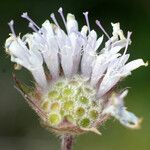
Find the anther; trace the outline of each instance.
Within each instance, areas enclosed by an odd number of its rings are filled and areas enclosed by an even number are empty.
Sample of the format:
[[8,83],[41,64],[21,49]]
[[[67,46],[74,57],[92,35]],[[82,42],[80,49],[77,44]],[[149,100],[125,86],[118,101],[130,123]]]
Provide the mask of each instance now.
[[61,6],[58,11],[62,19],[66,29],[67,31],[66,21],[64,17],[63,10]]
[[102,26],[99,20],[96,20],[96,23],[98,26],[108,38],[109,40],[110,38],[110,37]]
[[8,24],[13,35],[16,37],[16,34],[14,30],[14,21],[12,19]]
[[38,32],[38,31],[33,24],[34,23],[29,22],[28,27],[30,27],[33,31]]
[[86,13],[82,13],[84,14],[87,25],[89,31],[90,33],[90,26],[88,16],[88,12],[84,12]]
[[31,23],[39,30],[41,28],[31,19],[30,18],[27,13],[28,12],[26,12],[22,14],[21,17],[26,19]]
[[53,12],[50,16],[55,24],[55,26],[56,24],[58,28],[59,27],[60,29],[60,27],[55,17],[54,13]]

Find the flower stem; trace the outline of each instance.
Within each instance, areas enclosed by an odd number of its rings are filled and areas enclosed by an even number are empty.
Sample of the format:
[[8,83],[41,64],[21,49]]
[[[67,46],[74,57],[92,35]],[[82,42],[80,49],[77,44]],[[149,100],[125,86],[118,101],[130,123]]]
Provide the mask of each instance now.
[[68,134],[64,135],[63,135],[61,139],[62,140],[61,143],[61,150],[72,150],[73,144],[73,136]]

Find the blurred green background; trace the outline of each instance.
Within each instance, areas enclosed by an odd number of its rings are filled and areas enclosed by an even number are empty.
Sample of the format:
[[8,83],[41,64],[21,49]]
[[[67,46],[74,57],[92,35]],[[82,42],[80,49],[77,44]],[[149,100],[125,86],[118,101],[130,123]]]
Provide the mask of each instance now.
[[[129,48],[129,52],[131,55],[130,59],[141,58],[145,60],[150,60],[150,1],[148,0],[44,0],[1,0],[0,3],[0,74],[0,150],[59,150],[59,140],[40,126],[38,118],[34,112],[28,107],[28,105],[22,97],[13,87],[12,74],[13,70],[13,66],[8,57],[4,52],[4,43],[10,31],[7,24],[11,19],[15,19],[15,28],[17,33],[22,32],[20,33],[32,32],[27,26],[27,22],[20,17],[22,13],[27,11],[29,14],[39,25],[47,19],[52,12],[57,13],[58,8],[62,6],[65,14],[68,12],[74,13],[79,21],[81,27],[84,23],[84,18],[81,12],[89,11],[91,27],[99,31],[95,24],[95,19],[100,19],[106,30],[111,34],[111,28],[110,23],[119,21],[123,30],[126,31],[133,31],[132,38],[132,44]],[[129,87],[129,94],[126,100],[126,106],[137,115],[143,117],[144,119],[141,130],[133,131],[122,127],[117,121],[113,120],[109,121],[103,126],[100,129],[103,135],[99,136],[91,133],[83,135],[76,139],[76,142],[74,148],[76,150],[150,150],[150,67],[145,68],[143,67],[133,72],[133,75],[128,77],[120,86],[120,88]],[[30,82],[31,78],[27,72],[23,69],[22,71],[16,72],[17,76],[26,82]],[[59,15],[57,15],[58,19],[59,21]]]

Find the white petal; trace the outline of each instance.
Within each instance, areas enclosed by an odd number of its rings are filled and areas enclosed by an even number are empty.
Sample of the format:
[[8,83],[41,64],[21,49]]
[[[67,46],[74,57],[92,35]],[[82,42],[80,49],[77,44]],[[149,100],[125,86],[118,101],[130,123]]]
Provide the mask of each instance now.
[[[125,47],[127,42],[127,40],[125,39],[121,39],[123,40],[117,40],[116,42],[112,43],[112,47],[118,46]],[[129,45],[131,43],[130,41]]]
[[46,43],[44,44],[43,42],[43,46],[45,45],[45,47],[40,51],[43,51],[43,56],[49,70],[51,74],[53,79],[57,79],[59,76],[59,64],[58,51],[59,51],[57,42],[55,38],[53,28],[49,21],[45,21],[43,25],[42,25],[45,30],[43,37],[44,39],[45,37]]
[[110,90],[111,90],[111,88],[115,86],[118,82],[120,80],[120,76],[114,76],[112,79],[111,75],[106,76],[106,74],[102,81],[99,87],[99,89],[97,95],[98,97],[102,97],[104,95]]
[[125,47],[121,45],[117,45],[119,46],[116,46],[110,49],[110,53],[115,54],[119,52],[122,48],[123,48]]
[[140,67],[141,66],[146,66],[149,64],[147,63],[143,63],[145,62],[141,59],[136,59],[138,60],[134,60],[128,63],[123,67],[124,73],[127,72],[127,73],[132,71]]
[[82,57],[81,64],[81,71],[83,75],[84,76],[88,78],[90,78],[90,76],[92,72],[92,65],[95,58],[96,54],[94,50],[97,37],[97,35],[95,31],[93,30],[89,33],[87,42],[84,48],[83,49],[84,52]]
[[54,37],[54,33],[53,29],[52,24],[50,24],[49,20],[46,20],[42,25],[42,26],[46,31],[49,36],[48,38],[52,38],[51,37],[53,38]]
[[82,27],[81,31],[81,35],[85,37],[86,37],[88,29],[88,27],[86,25]]
[[90,78],[92,71],[92,65],[95,58],[96,57],[94,52],[84,52],[84,54],[82,58],[81,65],[81,71],[83,75],[84,76],[88,78]]
[[[93,68],[91,78],[91,84],[92,86],[96,86],[96,85],[98,82],[102,77],[106,71],[109,65],[109,63],[113,62],[113,60],[115,60],[118,56],[119,58],[120,54],[112,54],[112,56],[109,52],[108,54],[104,53],[106,54],[102,54],[98,56],[93,66]],[[103,82],[102,84],[103,87]],[[104,82],[106,81],[102,81]]]
[[99,48],[103,41],[103,35],[99,38],[98,39],[95,44],[95,48],[94,51],[95,51]]
[[67,16],[67,29],[68,33],[69,33],[73,32],[78,31],[78,24],[76,20],[75,21],[75,16],[69,13]]
[[101,79],[104,74],[104,73],[107,68],[108,64],[105,64],[103,65],[98,64],[94,66],[92,75],[91,76],[91,81],[90,82],[92,86],[96,86],[96,85],[100,79]]
[[97,39],[97,33],[93,30],[89,33],[88,38],[88,44],[87,42],[88,46],[90,46],[92,49],[94,47]]
[[72,55],[73,51],[71,45],[72,47],[71,42],[69,38],[64,32],[64,31],[57,27],[55,31],[56,35],[56,39],[58,43],[60,51],[61,63],[64,74],[67,77],[71,77],[72,73],[73,62]]
[[30,70],[34,78],[37,83],[42,89],[46,89],[48,85],[47,86],[47,82],[45,74],[43,67],[44,66],[39,66],[38,68]]
[[70,33],[69,37],[71,41],[72,49],[72,58],[73,56],[72,61],[73,61],[72,72],[73,74],[71,75],[76,75],[74,74],[78,73],[79,67],[81,56],[82,51],[81,53],[83,43],[81,42],[82,38],[81,36],[77,34],[72,32],[73,33]]

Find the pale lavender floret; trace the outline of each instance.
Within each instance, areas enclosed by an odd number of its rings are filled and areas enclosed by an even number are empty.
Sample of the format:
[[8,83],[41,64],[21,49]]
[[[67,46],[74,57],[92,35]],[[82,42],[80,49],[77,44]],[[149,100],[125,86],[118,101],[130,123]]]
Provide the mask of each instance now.
[[47,83],[43,67],[43,60],[42,56],[40,52],[36,50],[36,51],[29,50],[25,44],[20,38],[21,37],[14,37],[12,34],[12,36],[8,38],[5,45],[6,49],[6,50],[11,56],[11,61],[16,63],[20,65],[25,67],[26,68],[31,72],[39,86],[45,88],[47,85]]
[[[127,63],[126,65],[124,64],[128,61],[129,57],[129,54],[126,54],[122,55],[123,56],[117,58],[111,62],[110,63],[108,66],[107,71],[100,85],[98,93],[99,97],[103,96],[106,93],[120,81],[120,79],[121,79],[131,74],[131,70],[132,71],[137,68],[141,66],[146,66],[147,64],[142,61],[144,60],[140,59],[134,60],[133,62]],[[132,67],[129,66],[131,66],[132,64]],[[131,63],[131,65],[129,64]]]
[[37,25],[37,24],[32,21],[28,16],[27,13],[23,13],[22,17],[27,19],[30,22],[29,25],[36,33],[30,34],[30,37],[28,34],[26,37],[28,44],[32,44],[32,48],[35,48],[41,51],[42,54],[45,62],[53,78],[53,79],[57,79],[59,75],[59,67],[58,52],[58,48],[54,35],[53,31],[52,26],[48,20],[46,20],[43,24],[41,30]]
[[[100,79],[104,76],[107,69],[110,63],[117,59],[121,54],[119,52],[124,46],[125,48],[125,44],[118,45],[116,46],[117,45],[112,46],[114,42],[116,42],[117,39],[118,41],[118,34],[116,33],[115,32],[119,32],[117,31],[114,32],[114,30],[113,31],[113,35],[110,39],[109,35],[107,35],[109,39],[106,43],[105,48],[104,48],[99,52],[101,52],[99,56],[97,56],[97,58],[95,60],[92,71],[91,81],[91,85],[96,86],[96,85]],[[97,23],[102,29],[105,33],[106,34],[107,34],[105,30],[101,27],[100,22],[97,22]],[[125,41],[122,43],[126,43],[126,39]]]
[[135,129],[140,127],[139,124],[140,126],[141,119],[140,119],[137,117],[132,113],[126,110],[126,107],[124,105],[124,99],[126,96],[128,92],[128,90],[125,90],[125,91],[118,95],[114,95],[110,98],[108,106],[104,109],[103,114],[109,114],[119,120],[121,124],[127,127]]
[[48,20],[46,20],[43,24],[41,29],[39,31],[32,34],[28,34],[24,36],[24,37],[29,45],[31,49],[36,49],[40,51],[41,52],[45,62],[53,78],[54,79],[58,79],[59,75],[59,67],[58,50],[58,46],[55,38],[54,35],[53,31],[52,26]]
[[71,42],[67,35],[64,32],[64,31],[59,28],[56,28],[55,32],[56,36],[56,38],[60,51],[61,65],[63,69],[64,75],[67,77],[71,77],[72,75],[73,59],[73,50],[71,46]]
[[[115,86],[120,79],[121,77],[125,77],[120,75],[120,71],[121,71],[124,64],[125,64],[129,57],[129,55],[124,55],[123,58],[121,57],[115,59],[111,62],[110,63],[108,66],[106,74],[105,74],[103,79],[100,85],[98,92],[98,96],[100,97],[104,95],[106,93],[114,86]],[[122,59],[122,62],[119,61]]]
[[58,45],[55,38],[52,25],[47,19],[42,25],[42,27],[40,31],[42,32],[42,37],[46,40],[46,44],[42,43],[40,44],[44,47],[39,50],[42,52],[44,60],[53,78],[54,79],[58,79],[59,75],[59,61],[58,54],[59,52]]
[[109,51],[107,48],[105,50],[104,48],[100,55],[98,55],[94,62],[92,71],[91,80],[91,84],[92,86],[96,86],[96,85],[100,79],[104,76],[107,69],[110,63],[117,59],[117,58],[122,55],[118,52],[125,46],[123,45],[119,45],[121,46],[116,46],[112,47]]
[[48,70],[49,68],[51,74],[54,79],[58,79],[60,71],[58,70],[60,69],[59,66],[59,60],[58,55],[59,51],[58,47],[53,31],[52,26],[48,20],[42,25],[43,27],[44,32],[45,30],[45,35],[43,31],[43,37],[46,38],[48,45],[48,49],[47,51],[43,53],[44,59],[48,67]]
[[98,56],[97,57],[94,63],[92,71],[91,80],[90,82],[92,86],[96,87],[96,86],[101,78],[105,75],[106,70],[108,67],[109,63],[116,59],[116,58],[120,56],[120,54],[118,53],[110,55],[110,53],[108,54],[107,52],[106,54],[102,54]]
[[96,55],[96,50],[98,49],[101,44],[103,40],[103,36],[101,36],[101,37],[97,39],[97,33],[93,30],[91,31],[89,23],[88,14],[88,12],[84,12],[86,13],[82,13],[84,14],[88,29],[89,33],[87,36],[87,41],[83,48],[83,52],[84,52],[82,57],[81,64],[81,72],[83,75],[84,76],[90,79],[90,78],[92,71],[92,67],[97,54]]
[[92,30],[87,37],[87,42],[85,46],[83,48],[83,54],[81,62],[81,72],[83,75],[84,76],[88,78],[90,78],[92,71],[92,65],[95,59],[96,55],[95,47],[97,39],[97,33],[93,30]]
[[81,51],[83,43],[80,41],[83,41],[83,38],[80,34],[78,30],[78,26],[77,22],[72,14],[68,14],[67,17],[67,22],[66,24],[68,35],[62,30],[59,28],[57,28],[55,29],[56,39],[58,43],[60,51],[61,63],[64,73],[66,77],[70,77],[78,73],[79,64],[81,56]]

